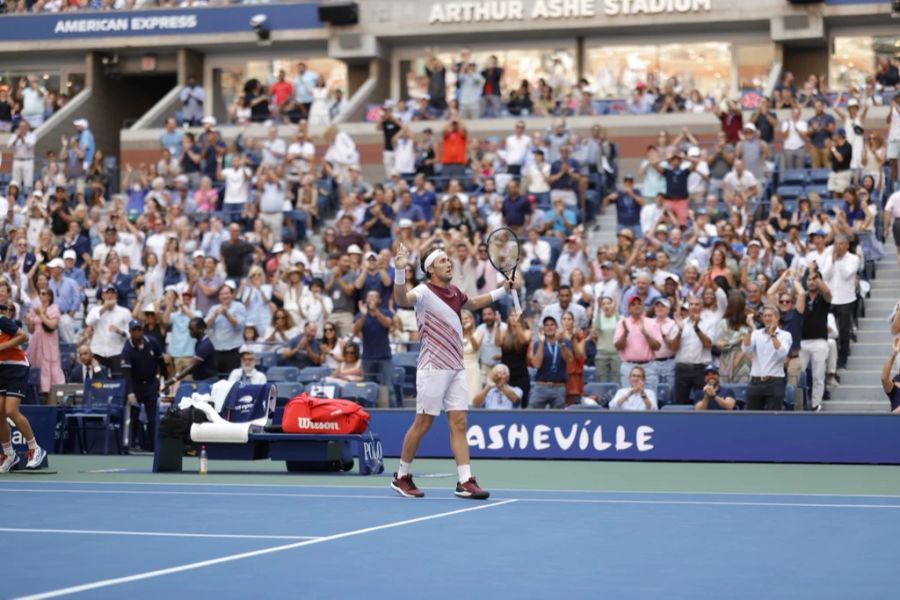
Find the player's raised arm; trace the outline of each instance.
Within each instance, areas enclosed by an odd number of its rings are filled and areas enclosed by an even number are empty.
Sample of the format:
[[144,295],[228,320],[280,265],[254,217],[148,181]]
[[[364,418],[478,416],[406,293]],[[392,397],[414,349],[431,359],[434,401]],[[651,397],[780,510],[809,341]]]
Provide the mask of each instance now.
[[463,307],[468,310],[477,311],[499,300],[509,292],[511,288],[511,284],[507,279],[500,288],[498,288],[489,293],[469,298]]
[[408,260],[408,252],[406,248],[403,244],[399,244],[397,252],[394,258],[394,264],[395,268],[393,298],[396,305],[401,307],[408,308],[415,305],[416,297],[412,292],[407,292],[406,287],[406,274],[405,270]]

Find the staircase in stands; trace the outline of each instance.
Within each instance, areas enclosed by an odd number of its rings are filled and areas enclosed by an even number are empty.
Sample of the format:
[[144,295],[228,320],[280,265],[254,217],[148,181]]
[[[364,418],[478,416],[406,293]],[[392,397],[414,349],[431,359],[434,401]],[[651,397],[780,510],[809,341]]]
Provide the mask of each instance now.
[[866,303],[866,316],[860,319],[856,342],[851,344],[851,352],[846,370],[839,371],[841,386],[831,388],[831,399],[823,403],[823,411],[879,412],[884,414],[891,408],[880,382],[880,375],[883,364],[889,355],[892,341],[890,330],[889,316],[900,295],[900,271],[896,259],[896,247],[889,241],[885,246],[885,256],[877,265],[876,278],[871,282],[872,288]]

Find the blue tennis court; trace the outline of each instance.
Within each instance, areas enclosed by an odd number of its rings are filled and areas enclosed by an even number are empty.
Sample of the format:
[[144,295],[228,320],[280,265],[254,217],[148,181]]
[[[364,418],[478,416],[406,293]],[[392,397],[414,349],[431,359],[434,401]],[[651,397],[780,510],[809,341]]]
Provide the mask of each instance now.
[[[5,542],[2,597],[163,598],[293,597],[340,598],[363,594],[377,597],[419,593],[438,598],[468,596],[525,598],[559,592],[574,597],[655,598],[886,598],[893,587],[894,558],[900,548],[900,495],[736,492],[515,489],[495,489],[490,501],[479,503],[453,498],[447,478],[419,479],[428,496],[420,500],[398,498],[387,487],[387,477],[336,478],[287,476],[284,483],[247,483],[240,475],[228,475],[234,482],[204,482],[191,475],[179,481],[127,481],[141,478],[125,472],[96,472],[88,482],[81,471],[71,480],[25,476],[0,479],[5,508],[0,515],[0,536]],[[566,468],[566,463],[534,460],[535,471]]]

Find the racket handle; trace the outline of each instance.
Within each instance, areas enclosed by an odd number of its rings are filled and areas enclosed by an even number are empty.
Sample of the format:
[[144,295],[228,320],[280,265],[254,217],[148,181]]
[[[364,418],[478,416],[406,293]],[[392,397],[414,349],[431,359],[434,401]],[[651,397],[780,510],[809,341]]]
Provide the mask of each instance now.
[[512,296],[514,307],[517,313],[521,314],[521,308],[519,300],[518,292],[516,289],[512,289],[510,292]]

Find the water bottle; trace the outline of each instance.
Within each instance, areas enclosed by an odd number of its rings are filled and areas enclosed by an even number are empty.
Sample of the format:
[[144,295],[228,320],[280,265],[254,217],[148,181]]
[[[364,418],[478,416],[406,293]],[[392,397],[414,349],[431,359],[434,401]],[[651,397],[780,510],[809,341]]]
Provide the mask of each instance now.
[[208,473],[208,460],[207,453],[205,445],[201,445],[200,456],[200,463],[199,474],[204,475]]

